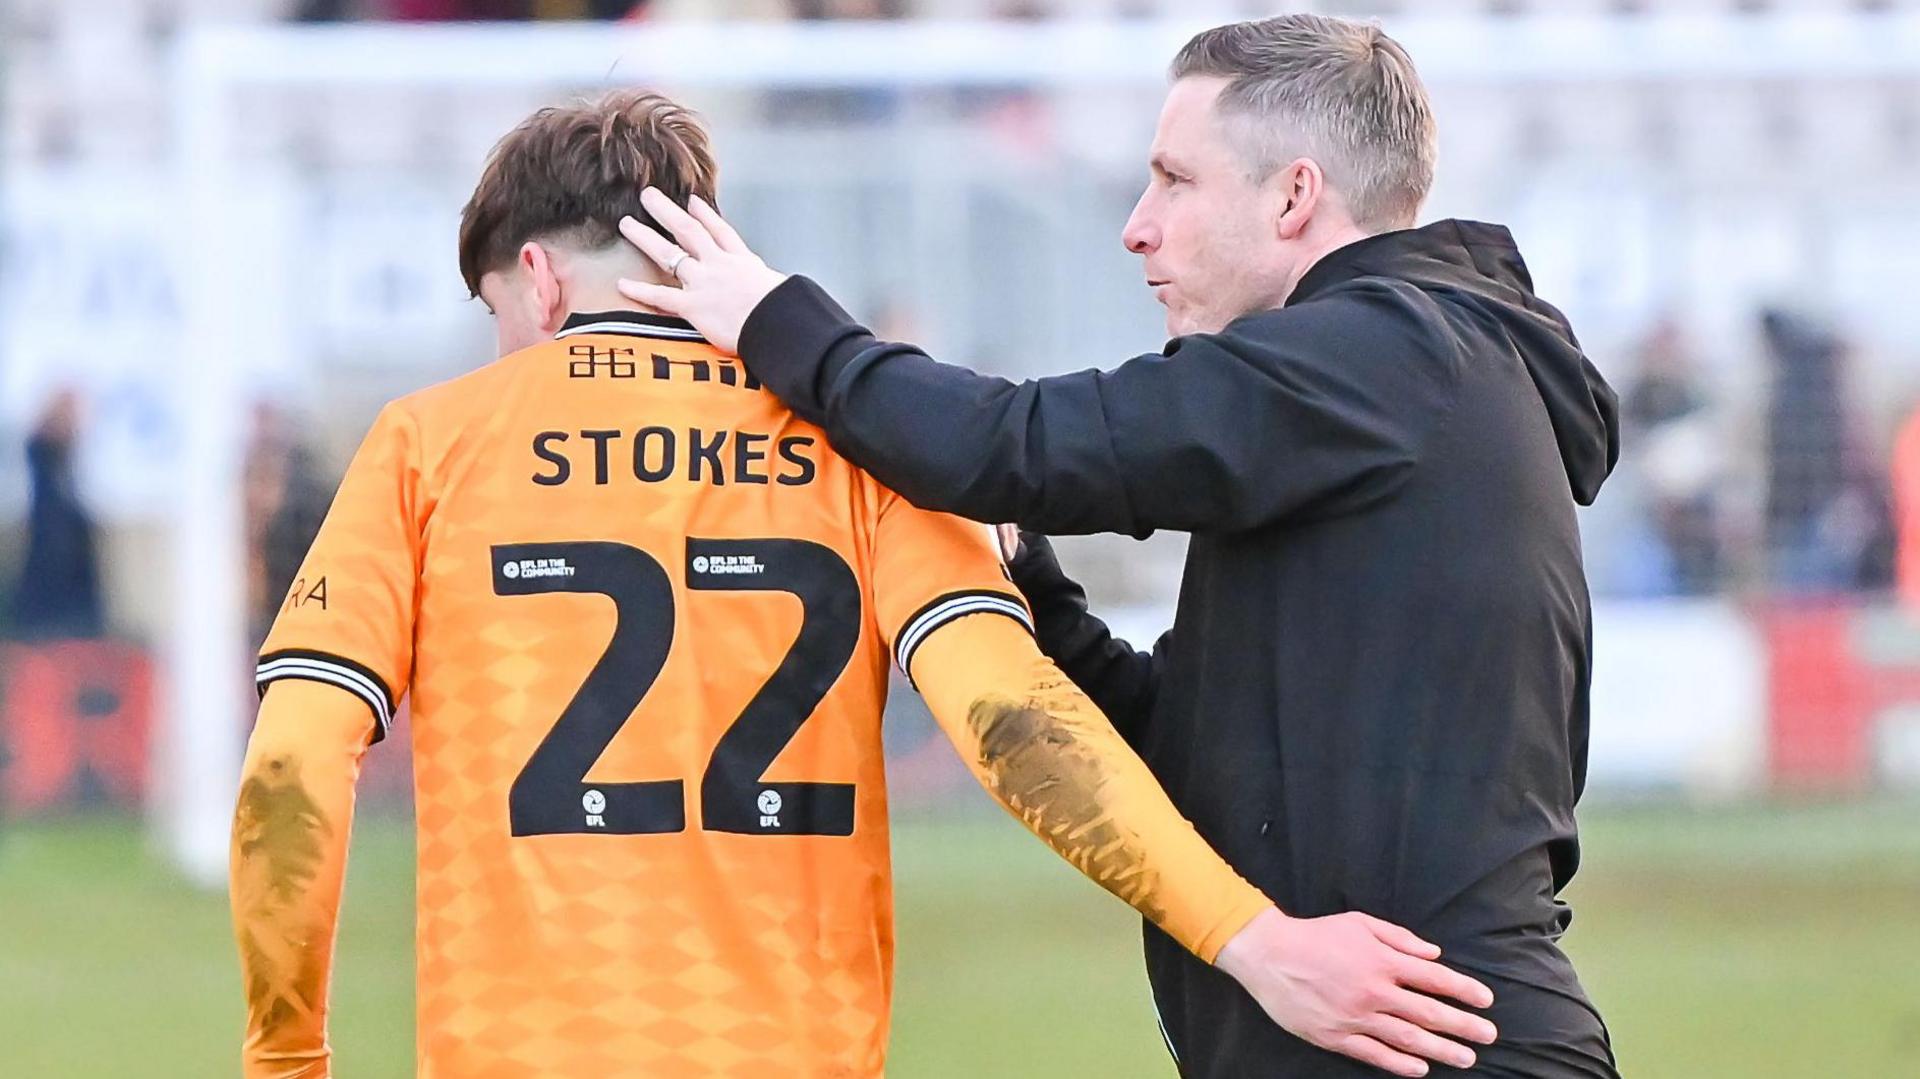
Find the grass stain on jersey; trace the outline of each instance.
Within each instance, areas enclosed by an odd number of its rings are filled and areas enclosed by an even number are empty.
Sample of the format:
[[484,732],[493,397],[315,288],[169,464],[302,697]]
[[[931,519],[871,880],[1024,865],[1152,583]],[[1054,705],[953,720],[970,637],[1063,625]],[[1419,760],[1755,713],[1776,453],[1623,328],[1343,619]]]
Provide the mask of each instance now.
[[969,706],[968,723],[978,739],[980,762],[994,790],[1034,833],[1085,874],[1160,926],[1165,924],[1166,912],[1157,898],[1158,874],[1148,871],[1141,838],[1118,824],[1100,795],[1113,771],[1088,741],[1079,736],[1078,727],[1089,721],[1061,700],[982,697]]
[[250,1008],[258,1016],[253,1025],[261,1037],[270,1040],[280,1031],[302,1031],[312,1027],[322,1004],[325,990],[321,957],[309,950],[294,951],[288,941],[270,940],[264,943],[251,932],[242,931],[239,941],[247,983],[246,990]]
[[282,902],[290,901],[313,880],[322,857],[321,839],[332,832],[319,806],[300,782],[297,761],[283,755],[269,760],[242,786],[236,830],[236,846],[245,864],[263,866],[268,889]]
[[333,831],[320,808],[300,781],[298,761],[290,756],[277,756],[264,761],[242,785],[235,827],[235,848],[239,856],[235,882],[237,898],[264,916],[250,923],[267,931],[241,930],[238,942],[247,979],[247,994],[260,1036],[271,1039],[277,1031],[306,1029],[325,1001],[325,950],[308,947],[310,910],[304,894],[317,875],[323,857],[322,840]]

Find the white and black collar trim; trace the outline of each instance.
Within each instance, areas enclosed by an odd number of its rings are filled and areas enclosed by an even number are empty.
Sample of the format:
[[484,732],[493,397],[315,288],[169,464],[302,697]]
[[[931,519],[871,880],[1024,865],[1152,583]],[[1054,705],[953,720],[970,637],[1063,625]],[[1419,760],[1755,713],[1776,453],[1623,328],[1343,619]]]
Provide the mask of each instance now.
[[705,339],[690,323],[678,318],[629,310],[570,314],[559,331],[555,335],[556,339],[593,334],[611,334],[704,343]]

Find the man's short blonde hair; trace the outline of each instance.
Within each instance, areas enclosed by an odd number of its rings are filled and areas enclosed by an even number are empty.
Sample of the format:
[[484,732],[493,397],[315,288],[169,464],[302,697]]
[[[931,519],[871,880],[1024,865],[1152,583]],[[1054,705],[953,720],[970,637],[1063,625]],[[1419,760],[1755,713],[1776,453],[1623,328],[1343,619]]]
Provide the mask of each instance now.
[[1411,226],[1432,185],[1437,149],[1436,126],[1427,94],[1405,49],[1375,25],[1319,15],[1295,14],[1219,26],[1196,35],[1178,54],[1171,67],[1172,78],[1219,77],[1228,80],[1215,108],[1258,181],[1297,156],[1316,160],[1360,227],[1372,232]]

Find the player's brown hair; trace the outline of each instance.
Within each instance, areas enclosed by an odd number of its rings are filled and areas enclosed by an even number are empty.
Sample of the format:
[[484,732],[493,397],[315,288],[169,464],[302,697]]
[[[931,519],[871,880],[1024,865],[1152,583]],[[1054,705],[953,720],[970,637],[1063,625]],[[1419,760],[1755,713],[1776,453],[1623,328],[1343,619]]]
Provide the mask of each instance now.
[[524,242],[541,239],[594,251],[623,241],[616,226],[626,214],[652,226],[653,221],[640,204],[641,189],[652,185],[683,206],[694,193],[715,204],[716,168],[707,133],[694,113],[662,95],[650,91],[622,90],[588,101],[543,108],[516,126],[494,146],[473,194],[463,210],[458,242],[460,271],[471,294],[477,296],[482,275],[511,266]]

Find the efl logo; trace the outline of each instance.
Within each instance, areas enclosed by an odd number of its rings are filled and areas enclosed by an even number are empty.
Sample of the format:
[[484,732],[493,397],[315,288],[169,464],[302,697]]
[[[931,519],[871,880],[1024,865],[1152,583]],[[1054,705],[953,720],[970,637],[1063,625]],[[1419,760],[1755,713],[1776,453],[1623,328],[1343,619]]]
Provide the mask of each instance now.
[[783,801],[779,793],[771,789],[761,791],[756,803],[761,812],[760,826],[764,828],[776,828],[781,826],[778,814],[782,807]]
[[501,574],[508,579],[526,578],[565,577],[575,576],[575,569],[563,558],[544,558],[540,559],[509,560],[501,566]]
[[694,572],[704,574],[727,575],[757,575],[765,572],[765,566],[759,562],[756,556],[748,555],[738,556],[694,556],[691,564]]
[[585,822],[588,827],[605,827],[604,814],[607,803],[603,792],[596,789],[588,789],[582,797],[582,806],[586,813]]

